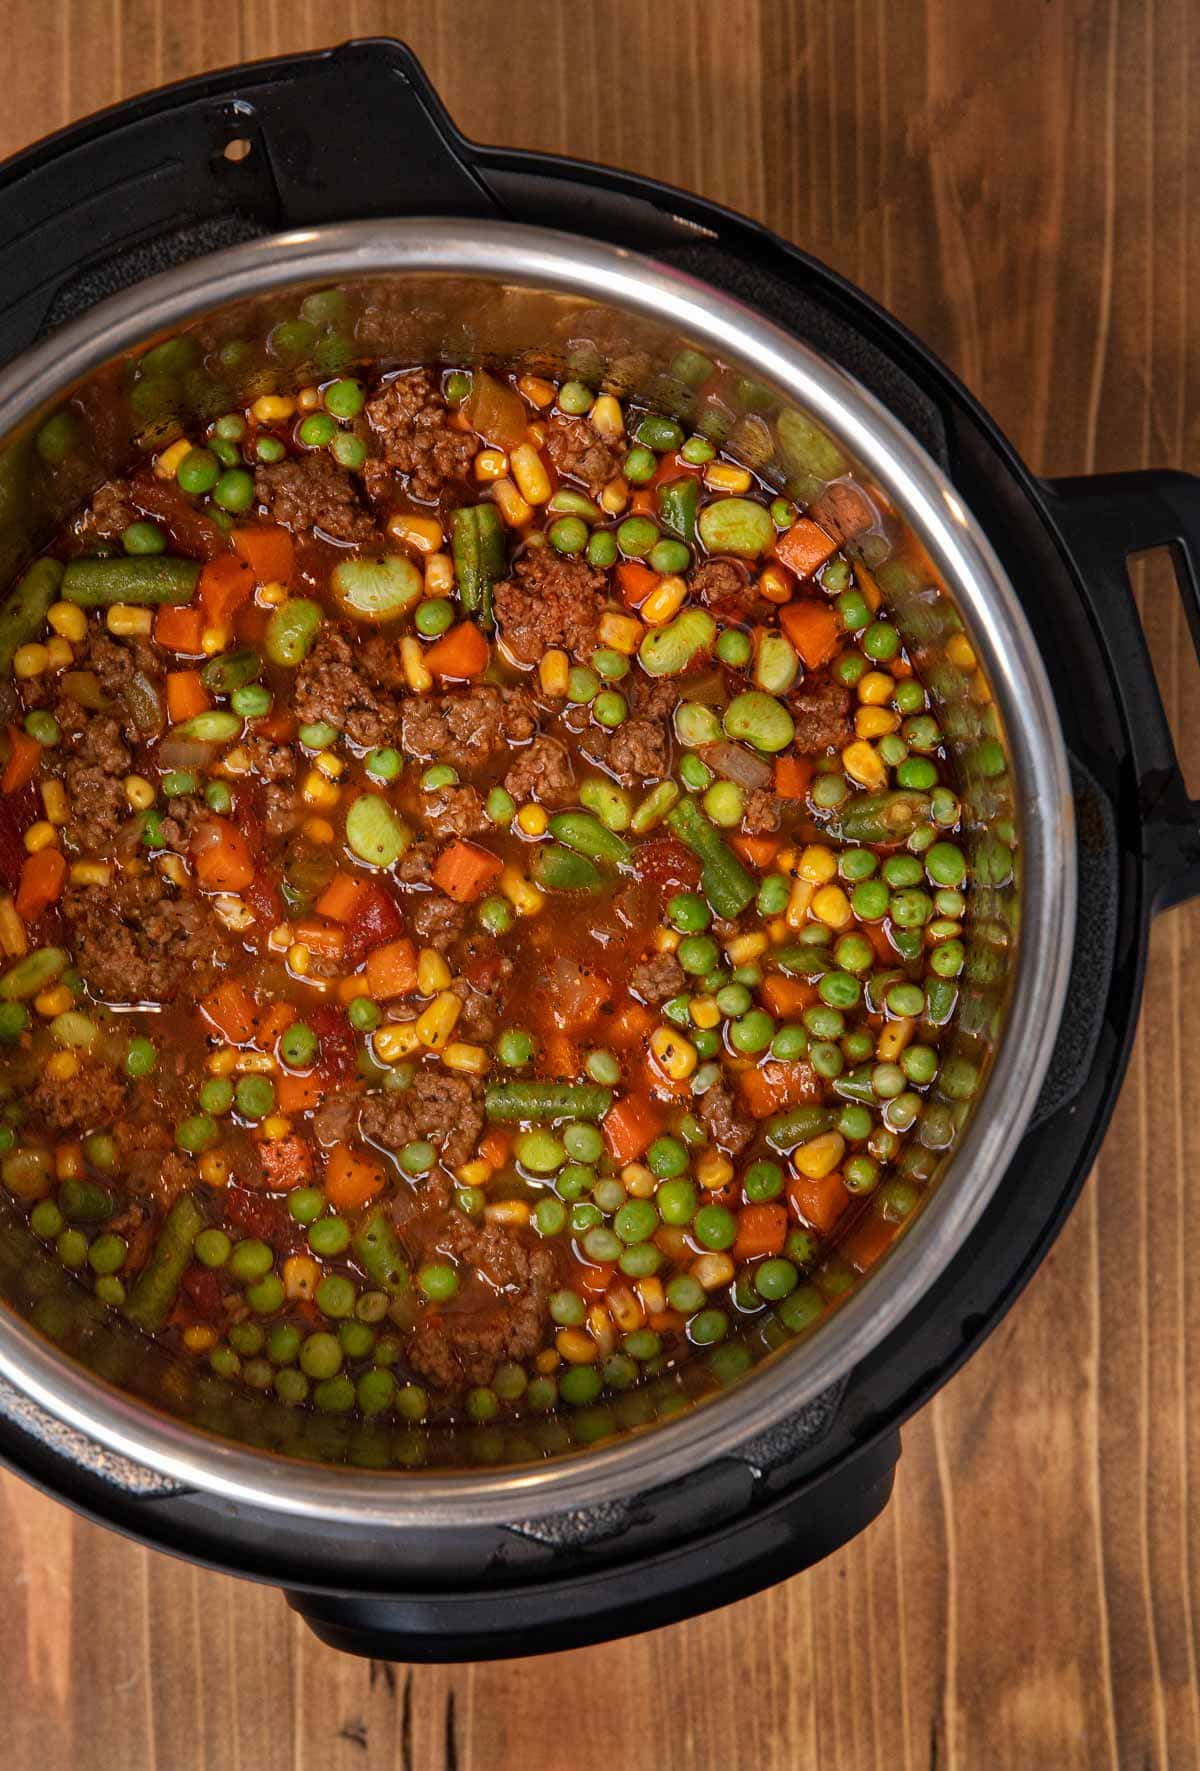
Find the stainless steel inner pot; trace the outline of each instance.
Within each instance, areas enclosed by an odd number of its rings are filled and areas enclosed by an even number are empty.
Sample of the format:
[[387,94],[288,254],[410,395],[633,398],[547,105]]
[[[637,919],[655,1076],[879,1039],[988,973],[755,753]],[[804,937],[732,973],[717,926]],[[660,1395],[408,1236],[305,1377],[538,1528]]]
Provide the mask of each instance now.
[[[805,501],[817,493],[810,443],[834,447],[826,479],[849,471],[879,494],[885,524],[900,515],[924,548],[928,569],[888,571],[884,540],[873,563],[907,643],[935,697],[957,771],[982,887],[976,890],[957,1040],[986,1071],[974,1108],[946,1103],[964,1122],[948,1159],[931,1149],[924,1198],[894,1245],[827,1318],[726,1389],[667,1421],[593,1448],[514,1467],[377,1473],[256,1448],[251,1409],[237,1438],[216,1436],[143,1399],[158,1351],[75,1295],[85,1323],[68,1355],[32,1323],[61,1284],[60,1271],[10,1213],[0,1233],[0,1372],[38,1405],[113,1451],[200,1490],[313,1518],[436,1528],[572,1510],[663,1483],[763,1431],[834,1384],[896,1327],[956,1251],[994,1193],[1031,1114],[1059,1026],[1075,927],[1075,849],[1066,753],[1048,683],[1017,598],[986,538],[939,468],[873,397],[849,376],[744,306],[636,254],[568,235],[494,223],[420,220],[368,222],[293,232],[202,258],[108,299],[0,374],[0,569],[10,576],[103,479],[189,425],[259,393],[298,386],[304,342],[287,330],[306,291],[342,290],[355,353],[406,364],[433,360],[574,375],[700,425],[769,481]],[[128,422],[91,428],[85,447],[50,467],[32,444],[39,426],[71,396],[80,412],[102,409],[101,391],[118,394]],[[737,371],[716,400],[696,382],[697,354]],[[134,372],[149,347],[184,334],[197,348],[160,355],[161,373]],[[996,770],[997,738],[1008,765]]]

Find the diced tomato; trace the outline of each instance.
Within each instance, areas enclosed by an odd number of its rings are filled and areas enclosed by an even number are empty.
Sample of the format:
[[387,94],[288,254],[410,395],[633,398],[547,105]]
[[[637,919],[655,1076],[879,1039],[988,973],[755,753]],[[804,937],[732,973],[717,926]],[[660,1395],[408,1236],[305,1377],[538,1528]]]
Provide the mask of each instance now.
[[290,1136],[274,1141],[260,1143],[258,1150],[263,1169],[265,1187],[272,1191],[286,1191],[308,1183],[312,1175],[312,1155],[307,1140],[298,1136]]
[[355,1040],[343,1009],[328,1002],[319,1004],[307,1014],[308,1023],[317,1035],[320,1045],[319,1072],[333,1083],[348,1080],[354,1074],[356,1058]]
[[658,833],[646,839],[635,849],[634,868],[639,878],[645,881],[669,887],[674,891],[682,889],[695,890],[700,878],[700,867],[695,855],[673,836]]
[[204,1321],[214,1322],[222,1313],[223,1307],[220,1283],[215,1271],[193,1262],[185,1271],[182,1281],[182,1291],[193,1313]]
[[403,931],[403,918],[395,902],[385,889],[374,882],[368,882],[363,896],[355,908],[352,922],[347,926],[344,958],[347,970],[352,971],[357,968],[370,950],[384,942],[396,939]]
[[17,792],[0,796],[0,880],[9,891],[15,891],[27,853],[23,840],[24,832],[42,815],[36,790],[31,784]]
[[244,901],[253,912],[257,921],[265,928],[276,927],[283,919],[283,908],[280,890],[280,877],[276,869],[259,867],[249,885],[241,894]]
[[226,1227],[245,1236],[267,1241],[282,1253],[294,1248],[303,1233],[289,1212],[286,1200],[265,1190],[253,1190],[237,1185],[231,1185],[221,1190],[221,1199]]

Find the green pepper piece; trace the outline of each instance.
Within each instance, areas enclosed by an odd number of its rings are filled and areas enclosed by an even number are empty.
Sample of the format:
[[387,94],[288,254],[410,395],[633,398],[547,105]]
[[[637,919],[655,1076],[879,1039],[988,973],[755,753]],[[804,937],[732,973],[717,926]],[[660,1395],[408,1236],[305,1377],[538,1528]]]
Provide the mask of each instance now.
[[80,558],[70,561],[63,573],[60,592],[63,599],[83,607],[104,607],[120,603],[136,605],[182,605],[191,601],[201,570],[199,561],[163,555],[116,556],[110,559]]
[[593,860],[612,862],[616,864],[628,864],[632,858],[632,849],[621,837],[588,813],[568,811],[553,815],[548,824],[552,835],[569,848]]
[[699,502],[699,480],[693,476],[684,477],[660,484],[657,490],[659,513],[663,526],[689,544],[694,545],[696,541],[696,525]]
[[603,877],[593,863],[584,856],[558,844],[540,845],[534,855],[531,868],[532,877],[542,889],[554,891],[594,891],[603,887]]
[[64,573],[61,561],[40,558],[29,567],[7,599],[0,613],[0,673],[9,673],[14,655],[19,646],[33,642],[41,632],[48,610],[58,597]]
[[205,1213],[194,1195],[185,1192],[177,1198],[163,1222],[157,1241],[148,1261],[135,1280],[124,1308],[126,1318],[149,1335],[158,1333],[164,1326],[177,1297],[184,1274],[191,1259],[194,1242],[205,1223]]
[[216,694],[227,695],[259,679],[263,668],[262,658],[253,649],[248,648],[234,652],[225,653],[211,659],[201,669],[201,680],[205,688]]
[[492,593],[494,584],[505,575],[506,557],[503,531],[499,514],[494,504],[484,504],[456,509],[451,516],[451,546],[462,606],[465,612],[476,616],[486,632],[493,627]]

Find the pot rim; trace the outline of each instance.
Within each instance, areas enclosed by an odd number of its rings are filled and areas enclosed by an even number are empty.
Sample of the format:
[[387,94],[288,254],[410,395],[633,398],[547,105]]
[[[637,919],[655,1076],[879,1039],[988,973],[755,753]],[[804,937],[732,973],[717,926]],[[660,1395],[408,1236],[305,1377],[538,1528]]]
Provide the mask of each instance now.
[[459,1528],[574,1510],[653,1488],[758,1436],[838,1382],[897,1327],[962,1243],[991,1199],[1028,1123],[1052,1052],[1064,1001],[1074,938],[1076,871],[1073,814],[1066,750],[1050,686],[1026,618],[995,552],[943,472],[882,405],[847,373],[743,304],[639,253],[562,232],[516,224],[421,217],[323,225],[270,236],[199,258],[111,296],[0,372],[0,437],[8,434],[61,390],[146,338],[236,300],[297,285],[401,273],[469,276],[588,297],[670,325],[699,345],[747,361],[830,430],[896,503],[950,588],[1001,710],[1021,805],[1022,917],[1015,972],[1000,1042],[980,1102],[934,1193],[905,1234],[821,1328],[682,1415],[602,1448],[498,1470],[379,1474],[294,1459],[217,1439],[120,1391],[66,1358],[16,1313],[0,1306],[0,1375],[58,1419],[123,1457],[228,1501],[340,1524]]

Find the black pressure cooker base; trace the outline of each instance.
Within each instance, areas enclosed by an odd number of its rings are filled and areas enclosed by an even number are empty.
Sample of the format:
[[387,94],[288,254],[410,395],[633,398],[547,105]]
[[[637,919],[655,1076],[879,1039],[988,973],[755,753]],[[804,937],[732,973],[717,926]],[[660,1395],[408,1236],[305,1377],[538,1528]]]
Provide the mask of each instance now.
[[[1108,1123],[1137,1020],[1150,909],[1200,888],[1200,851],[1123,572],[1126,552],[1163,543],[1185,550],[1194,608],[1200,608],[1188,537],[1200,532],[1200,509],[1182,476],[1144,475],[1047,487],[1035,481],[956,379],[895,321],[831,271],[746,219],[652,181],[580,163],[472,145],[457,134],[408,50],[383,39],[209,76],[128,103],[35,146],[0,170],[0,362],[110,294],[195,255],[276,230],[372,216],[431,214],[505,218],[590,234],[650,253],[761,310],[856,375],[943,466],[992,541],[1025,607],[1051,677],[1072,761],[1081,900],[1068,999],[1056,1055],[1032,1125],[994,1199],[953,1262],[901,1326],[841,1385],[769,1435],[659,1491],[586,1512],[416,1540],[354,1525],[330,1533],[294,1516],[238,1507],[127,1465],[0,1388],[0,1460],[53,1495],[136,1540],[240,1576],[280,1584],[323,1641],[348,1651],[402,1659],[455,1660],[551,1651],[664,1624],[737,1598],[812,1564],[860,1532],[891,1494],[901,1423],[946,1381],[1000,1319],[1047,1251],[1074,1201]],[[223,150],[237,136],[251,151],[232,159]]]

